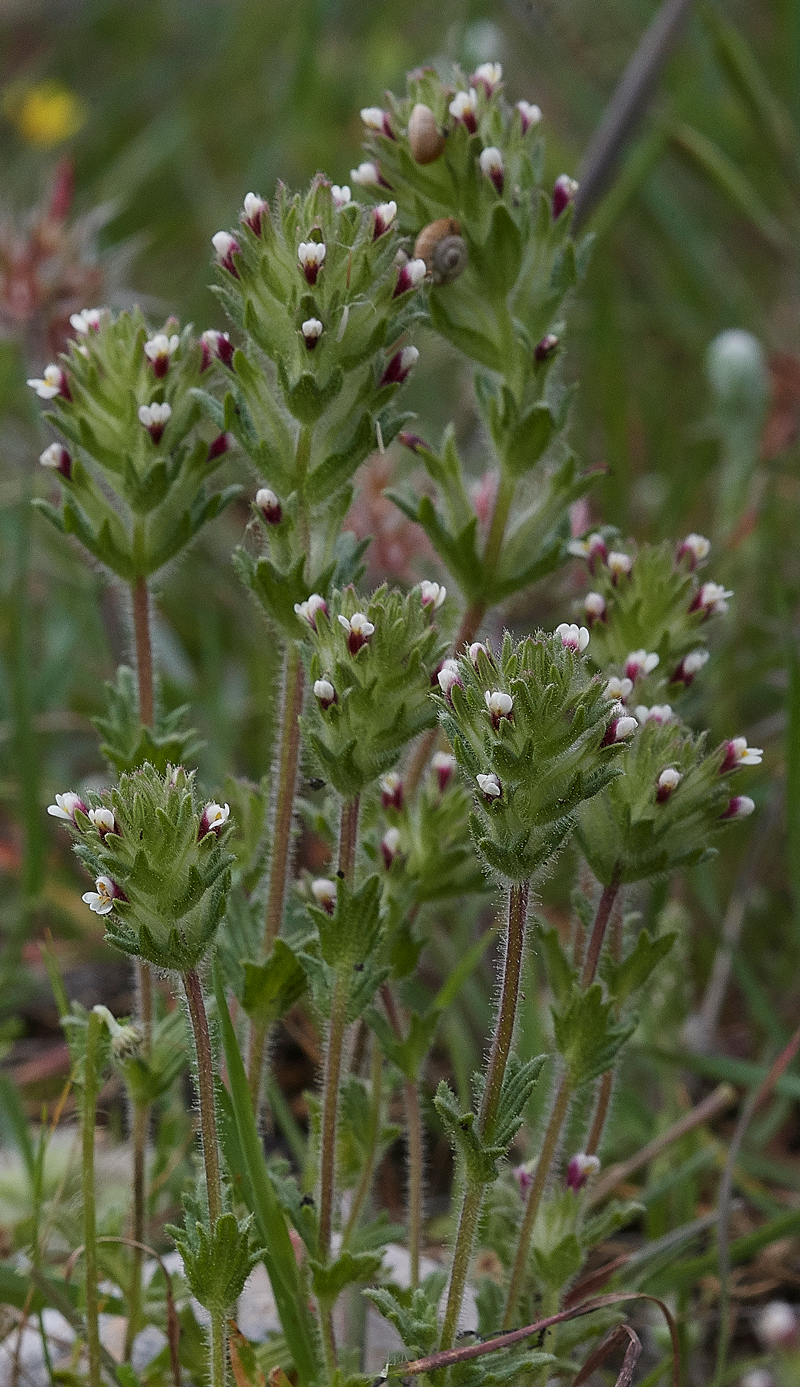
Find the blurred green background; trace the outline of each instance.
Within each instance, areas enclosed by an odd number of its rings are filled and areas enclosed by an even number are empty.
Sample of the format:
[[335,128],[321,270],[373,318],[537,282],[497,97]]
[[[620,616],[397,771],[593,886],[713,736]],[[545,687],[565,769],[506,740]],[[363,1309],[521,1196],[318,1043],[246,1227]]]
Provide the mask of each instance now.
[[[212,233],[235,222],[248,189],[270,196],[278,179],[300,188],[320,168],[341,184],[360,160],[360,107],[380,103],[385,88],[403,91],[408,67],[501,60],[509,98],[538,102],[547,139],[547,182],[563,171],[575,174],[618,81],[658,8],[653,0],[508,0],[507,4],[362,0],[52,0],[0,0],[0,848],[0,926],[5,947],[0,976],[0,1013],[12,1019],[31,985],[32,941],[49,929],[80,952],[99,945],[78,899],[82,885],[66,845],[43,812],[54,793],[103,773],[89,716],[100,709],[100,684],[130,651],[125,603],[29,510],[30,495],[48,490],[36,460],[46,440],[26,378],[50,360],[40,320],[13,303],[14,257],[62,159],[74,160],[74,217],[95,219],[107,286],[84,304],[141,302],[155,323],[173,313],[201,328],[225,325],[209,287]],[[587,518],[613,523],[639,541],[718,531],[723,430],[704,371],[705,350],[721,329],[746,328],[761,340],[770,361],[771,401],[740,525],[716,553],[710,574],[737,592],[694,703],[698,723],[767,748],[754,819],[730,834],[724,856],[677,885],[673,893],[689,912],[687,1009],[700,1005],[728,913],[740,908],[744,926],[714,1057],[694,1063],[711,1078],[736,1073],[735,1061],[756,1061],[788,1035],[800,996],[800,692],[796,650],[800,501],[795,440],[800,414],[797,217],[800,183],[800,1],[695,4],[639,123],[631,124],[610,190],[585,218],[597,238],[589,273],[574,306],[569,336],[570,370],[579,383],[573,437],[584,464],[604,466]],[[161,586],[156,641],[166,704],[188,703],[205,744],[200,772],[214,786],[230,768],[256,778],[268,772],[275,665],[273,641],[237,584],[229,558],[248,521],[244,502],[215,524]],[[433,438],[451,416],[477,477],[485,466],[468,373],[431,341],[409,398]],[[577,590],[571,569],[510,616],[521,623],[560,621]],[[783,1097],[762,1145],[782,1130],[782,1178],[799,1188],[791,1101]],[[651,916],[665,904],[666,888],[658,887],[644,904]],[[489,992],[473,1018],[478,1050]]]

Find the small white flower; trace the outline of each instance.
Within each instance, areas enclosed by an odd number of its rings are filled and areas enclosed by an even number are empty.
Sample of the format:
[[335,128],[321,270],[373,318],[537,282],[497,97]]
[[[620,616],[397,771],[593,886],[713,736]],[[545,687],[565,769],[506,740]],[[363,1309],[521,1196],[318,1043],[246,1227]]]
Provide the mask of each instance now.
[[607,681],[606,686],[606,696],[612,699],[620,700],[624,703],[631,693],[633,688],[633,681],[629,678],[619,678],[615,676],[611,676]]
[[170,357],[175,353],[180,345],[180,339],[178,335],[174,334],[168,337],[165,333],[159,333],[144,343],[144,352],[152,364],[157,377],[163,377],[168,370]]
[[482,174],[492,181],[498,192],[502,192],[504,180],[504,166],[502,153],[498,148],[491,146],[484,149],[479,156],[479,164]]
[[760,765],[763,758],[763,749],[748,746],[746,737],[737,737],[727,742],[725,758],[722,765],[720,774],[724,774],[743,765],[748,766]]
[[608,554],[607,559],[608,566],[614,578],[627,575],[631,572],[633,561],[629,555],[618,551],[613,551]]
[[681,773],[675,767],[668,767],[662,771],[658,777],[656,784],[656,798],[657,802],[662,803],[670,796],[677,787],[682,778]]
[[336,702],[337,698],[334,686],[328,679],[321,678],[316,680],[313,686],[313,691],[314,695],[319,701],[323,709],[326,709]]
[[105,807],[90,809],[88,813],[88,818],[103,838],[109,833],[116,833],[116,823],[113,811]]
[[300,618],[316,629],[315,620],[317,612],[322,611],[327,613],[327,605],[324,598],[319,594],[313,593],[304,602],[294,604],[294,612]]
[[235,237],[226,231],[219,231],[213,235],[211,239],[218,261],[222,264],[229,262],[233,253],[239,251],[239,245]]
[[637,718],[625,715],[617,719],[614,725],[614,732],[613,741],[618,742],[629,736],[638,729]]
[[68,479],[71,477],[72,459],[68,450],[58,443],[53,443],[43,451],[39,458],[40,465],[58,472]]
[[330,879],[318,878],[311,881],[311,891],[316,903],[330,914],[334,913],[337,891],[336,882]]
[[458,91],[448,108],[450,114],[454,119],[463,121],[473,134],[476,128],[475,114],[477,107],[477,92],[473,86],[467,91]]
[[198,837],[202,838],[211,832],[218,834],[224,825],[228,822],[230,815],[230,809],[228,804],[221,805],[213,801],[206,804],[201,815]]
[[355,654],[368,640],[375,630],[375,625],[369,621],[365,613],[356,612],[349,619],[342,615],[338,615],[338,621],[348,635],[348,648],[351,654]]
[[312,349],[314,348],[323,331],[323,324],[318,318],[309,318],[302,323],[301,330],[307,348]]
[[268,205],[265,199],[252,192],[248,192],[245,196],[243,204],[243,219],[257,237],[260,233],[262,218],[268,210]]
[[81,797],[74,792],[71,791],[55,795],[55,803],[47,807],[47,815],[76,824],[75,816],[77,809],[87,815],[88,809]]
[[710,651],[701,648],[690,652],[682,659],[673,677],[675,681],[681,681],[685,683],[690,683],[696,675],[706,664],[710,657]]
[[87,892],[82,895],[82,900],[87,904],[93,912],[99,915],[107,915],[114,907],[114,901],[118,894],[118,889],[113,881],[108,876],[102,875],[95,880],[96,892]]
[[383,808],[387,808],[391,803],[399,807],[398,798],[402,796],[402,779],[398,772],[390,771],[379,778],[379,787],[381,791]]
[[501,718],[509,718],[513,709],[513,697],[504,691],[492,691],[486,690],[484,696],[486,706],[495,724],[498,725]]
[[282,517],[282,507],[276,494],[269,488],[263,487],[257,491],[254,499],[256,505],[261,511],[265,520],[269,524],[279,524]]
[[434,610],[438,610],[442,605],[446,597],[447,588],[434,581],[428,580],[422,580],[420,584],[420,589],[421,603],[423,607],[431,606]]
[[368,129],[374,130],[383,133],[384,129],[384,111],[378,107],[361,108],[360,114],[361,120]]
[[70,324],[79,335],[87,335],[92,331],[99,330],[103,319],[110,311],[106,308],[95,308],[83,310],[70,316]]
[[347,185],[332,185],[331,190],[332,199],[336,207],[340,208],[349,204],[352,200],[350,187]]
[[648,653],[643,648],[629,653],[625,662],[625,676],[633,681],[642,676],[650,674],[658,665],[660,661],[658,654],[654,652]]
[[53,399],[62,392],[63,382],[63,373],[59,365],[50,363],[44,370],[43,378],[28,379],[26,383],[30,388],[34,389],[38,397],[44,399]]
[[478,774],[476,777],[477,784],[484,795],[491,800],[498,798],[502,792],[501,786],[498,777],[494,772],[487,774]]
[[138,410],[138,417],[140,422],[149,432],[154,442],[159,441],[170,418],[172,413],[171,407],[167,402],[140,406]]
[[397,213],[397,203],[393,200],[379,204],[374,211],[374,218],[373,239],[377,239],[389,229],[396,217]]
[[450,695],[452,688],[457,684],[461,686],[462,682],[457,660],[450,658],[444,661],[441,669],[438,671],[437,678],[441,691],[446,697]]
[[542,111],[538,105],[522,100],[516,103],[515,109],[519,112],[523,133],[526,133],[528,129],[539,124],[542,118]]
[[693,569],[697,564],[706,558],[710,552],[711,546],[710,540],[704,536],[693,532],[686,536],[678,546],[677,555],[678,560],[687,557],[690,561],[690,565]]
[[298,259],[307,280],[311,285],[315,284],[326,255],[326,245],[322,242],[301,242],[298,246]]
[[673,717],[673,711],[670,704],[654,705],[649,707],[645,705],[637,705],[634,710],[636,720],[643,725],[648,722],[653,722],[658,725],[662,725]]
[[590,634],[587,628],[573,623],[562,622],[556,627],[555,634],[561,637],[562,643],[566,648],[582,653],[588,646],[590,639]]
[[707,616],[727,614],[728,609],[728,599],[733,596],[733,592],[725,589],[722,585],[712,582],[702,584],[691,605],[690,610],[702,610]]
[[479,656],[482,653],[488,657],[490,653],[484,643],[480,642],[473,642],[469,648],[469,658],[474,667],[477,668]]
[[351,170],[350,176],[353,183],[362,186],[376,186],[379,182],[379,171],[377,166],[374,162],[368,161],[364,161],[356,168]]
[[423,280],[427,272],[427,267],[426,262],[422,259],[413,259],[401,268],[401,277],[404,273],[408,281],[408,287],[417,287]]
[[600,593],[592,591],[586,594],[584,601],[584,607],[586,612],[587,618],[592,621],[601,619],[605,616],[606,610],[606,603],[604,597]]
[[502,80],[502,65],[498,62],[484,62],[477,67],[473,75],[473,80],[483,84],[488,94],[492,92]]
[[775,1381],[769,1370],[765,1368],[755,1368],[745,1373],[741,1380],[740,1387],[776,1387]]
[[381,841],[380,846],[386,868],[388,871],[391,866],[398,853],[400,844],[400,831],[395,825],[387,829]]
[[732,798],[729,803],[725,811],[719,816],[722,820],[737,819],[747,817],[755,811],[755,802],[748,796],[740,795]]
[[601,1163],[597,1155],[589,1155],[583,1152],[579,1152],[572,1156],[568,1164],[566,1182],[569,1189],[576,1193],[581,1190],[591,1176],[599,1172]]

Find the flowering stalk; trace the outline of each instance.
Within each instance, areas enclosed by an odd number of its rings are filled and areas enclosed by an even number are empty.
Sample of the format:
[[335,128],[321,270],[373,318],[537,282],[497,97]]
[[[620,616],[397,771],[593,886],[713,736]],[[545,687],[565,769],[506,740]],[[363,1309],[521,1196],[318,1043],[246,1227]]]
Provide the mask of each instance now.
[[[405,1075],[403,1087],[406,1122],[408,1172],[408,1232],[410,1263],[410,1282],[412,1291],[418,1288],[422,1239],[423,1203],[423,1174],[424,1164],[423,1131],[419,1086]],[[388,1018],[396,1036],[402,1041],[402,1030],[391,989],[388,984],[383,984],[382,995]]]
[[[601,1078],[595,1110],[585,1148],[585,1155],[590,1156],[596,1155],[600,1145],[610,1105],[614,1085],[615,1073],[614,1069],[609,1069]],[[619,893],[615,899],[611,922],[611,953],[615,962],[622,961],[622,899]]]
[[96,1253],[96,1208],[94,1150],[98,1080],[96,1060],[103,1021],[92,1012],[89,1016],[83,1082],[82,1105],[82,1179],[86,1321],[90,1387],[101,1387],[101,1350],[99,1332],[98,1272]]
[[[205,1170],[209,1223],[212,1230],[222,1214],[222,1192],[216,1119],[213,1058],[202,988],[197,970],[192,968],[183,973],[183,981],[193,1033],[197,1065],[197,1080],[201,1127],[201,1140]],[[210,1370],[210,1387],[224,1387],[225,1379],[226,1338],[224,1314],[211,1312]]]
[[[523,956],[529,887],[527,882],[513,883],[509,890],[507,936],[502,993],[479,1119],[479,1129],[483,1142],[490,1141],[499,1103],[514,1030]],[[440,1346],[442,1350],[451,1348],[455,1338],[484,1188],[480,1182],[467,1179],[453,1258],[447,1304]]]
[[[269,953],[280,930],[291,861],[291,839],[300,745],[299,717],[302,709],[304,681],[304,673],[297,646],[290,642],[285,651],[282,711],[274,803],[272,846],[269,886],[262,948],[265,955]],[[248,1062],[248,1082],[254,1110],[258,1108],[262,1076],[267,1028],[254,1021],[250,1030]]]

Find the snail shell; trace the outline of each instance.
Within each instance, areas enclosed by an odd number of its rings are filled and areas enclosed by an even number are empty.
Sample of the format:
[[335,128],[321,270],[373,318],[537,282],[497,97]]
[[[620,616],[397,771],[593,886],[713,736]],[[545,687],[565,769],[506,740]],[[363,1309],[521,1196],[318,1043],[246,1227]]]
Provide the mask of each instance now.
[[439,158],[445,147],[445,137],[437,127],[433,111],[426,104],[418,103],[413,107],[408,124],[408,139],[411,152],[417,163],[425,165],[433,162]]
[[460,232],[460,224],[454,218],[440,218],[426,226],[418,235],[414,249],[414,257],[424,260],[435,286],[448,284],[457,278],[467,266],[468,256],[466,243]]

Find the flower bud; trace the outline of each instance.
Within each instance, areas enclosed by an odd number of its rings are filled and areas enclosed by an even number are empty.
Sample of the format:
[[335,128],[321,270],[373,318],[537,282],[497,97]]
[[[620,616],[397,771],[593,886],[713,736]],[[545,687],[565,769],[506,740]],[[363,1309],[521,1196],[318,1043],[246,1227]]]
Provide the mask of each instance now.
[[317,878],[311,882],[311,892],[317,904],[330,915],[334,914],[336,902],[337,888],[334,880],[323,878]]
[[463,686],[458,664],[455,659],[450,658],[445,660],[437,674],[437,678],[442,694],[449,699],[454,685]]
[[139,406],[138,415],[139,420],[149,433],[153,442],[157,444],[160,440],[172,413],[171,406],[165,402]]
[[27,385],[34,390],[39,398],[47,400],[56,398],[58,396],[68,401],[72,399],[68,378],[63,369],[58,364],[49,364],[44,371],[43,378],[33,378],[26,381]]
[[301,330],[307,350],[313,350],[316,346],[318,341],[323,331],[323,323],[318,319],[313,317],[304,321],[301,326]]
[[391,826],[386,832],[380,844],[381,853],[382,853],[386,869],[389,870],[398,854],[400,841],[400,830],[395,826]]
[[170,358],[180,346],[180,339],[178,335],[174,334],[168,337],[165,333],[159,333],[144,343],[144,351],[152,365],[156,377],[161,378],[166,375],[169,368]]
[[269,215],[267,202],[261,197],[249,191],[245,196],[243,207],[242,220],[250,229],[256,237],[260,237],[263,217]]
[[634,733],[638,728],[637,718],[625,714],[621,705],[617,705],[618,710],[606,730],[600,746],[608,746],[620,742]]
[[487,96],[491,96],[502,80],[502,65],[498,62],[484,62],[477,67],[471,79],[472,84],[483,86]]
[[198,841],[209,833],[213,833],[218,836],[229,819],[230,815],[230,809],[228,804],[221,805],[213,801],[206,804],[202,812],[198,832]]
[[348,647],[350,655],[355,655],[367,642],[369,638],[374,632],[375,628],[364,613],[357,612],[349,619],[342,615],[338,615],[338,621],[348,635]]
[[470,87],[469,91],[458,91],[454,98],[449,104],[448,110],[454,120],[462,122],[466,127],[470,134],[476,133],[477,129],[476,113],[477,109],[477,93],[474,87]]
[[422,580],[420,584],[420,591],[421,603],[423,607],[431,607],[434,611],[439,609],[442,605],[446,597],[447,589],[442,585],[430,580]]
[[634,682],[640,677],[649,675],[659,664],[659,656],[656,652],[648,653],[643,648],[629,653],[625,662],[625,677]]
[[477,668],[480,654],[482,653],[490,658],[490,653],[485,644],[481,642],[473,642],[469,647],[469,657],[473,667]]
[[578,183],[567,175],[562,173],[555,181],[552,196],[552,216],[555,221],[573,201],[578,190]]
[[39,461],[42,466],[57,472],[67,480],[71,479],[72,467],[72,457],[68,450],[58,443],[52,443],[40,456]]
[[326,245],[322,242],[301,242],[298,246],[298,259],[307,281],[311,287],[315,285],[321,268],[326,256]]
[[566,1179],[567,1187],[577,1194],[587,1182],[590,1177],[598,1172],[600,1168],[600,1161],[597,1156],[580,1152],[572,1156],[568,1164]]
[[239,274],[232,257],[240,251],[240,247],[236,238],[226,231],[219,231],[211,238],[218,264],[232,274],[235,278],[239,278]]
[[786,1302],[772,1301],[760,1312],[756,1324],[757,1335],[766,1348],[772,1351],[798,1347],[798,1325],[797,1314],[794,1308]]
[[360,110],[360,116],[366,128],[382,134],[391,139],[396,139],[391,126],[389,113],[378,107],[367,107]]
[[397,297],[411,289],[418,287],[423,280],[427,272],[427,267],[425,261],[421,259],[413,259],[403,264],[400,268],[396,285],[394,290],[393,297]]
[[75,815],[78,810],[83,814],[88,816],[89,812],[88,807],[76,792],[69,791],[63,794],[55,794],[55,803],[47,807],[48,815],[77,825]]
[[374,211],[373,240],[377,240],[382,235],[386,233],[396,218],[397,210],[397,205],[395,201],[391,200],[377,206]]
[[690,612],[695,611],[701,611],[706,618],[715,615],[725,615],[728,610],[728,599],[733,596],[732,591],[726,590],[722,585],[712,582],[706,582],[700,588],[696,594],[689,608]]
[[379,383],[382,386],[395,383],[402,384],[419,358],[419,350],[410,344],[394,354],[388,364]]
[[612,575],[612,580],[615,584],[621,576],[626,576],[630,574],[633,564],[632,558],[623,552],[613,551],[608,554],[607,559],[608,567]]
[[325,600],[320,594],[312,593],[306,600],[298,604],[294,604],[294,612],[301,620],[305,621],[316,631],[315,615],[319,610],[327,615],[328,609]]
[[441,751],[434,754],[431,763],[431,767],[436,773],[438,781],[439,792],[443,794],[455,771],[457,765],[456,758],[450,753]]
[[513,709],[513,697],[504,691],[492,691],[486,690],[484,696],[487,709],[491,716],[494,728],[498,728],[502,719],[511,717]]
[[99,807],[88,810],[88,818],[97,830],[101,838],[105,839],[108,834],[119,834],[119,830],[112,810],[105,807]]
[[313,691],[314,695],[318,700],[322,709],[326,710],[333,704],[337,702],[337,697],[335,689],[332,683],[326,679],[317,679],[313,686]]
[[555,634],[560,636],[563,646],[577,653],[585,652],[590,640],[590,634],[587,628],[573,623],[562,622],[556,627]]
[[346,185],[332,185],[331,190],[331,194],[334,205],[338,208],[346,206],[352,201],[350,188]]
[[519,113],[522,129],[522,133],[526,134],[529,129],[539,124],[542,118],[542,112],[538,105],[522,100],[516,103],[514,109]]
[[209,443],[206,462],[210,462],[215,460],[229,451],[232,441],[232,435],[224,431]]
[[706,664],[710,657],[709,651],[703,648],[687,653],[681,661],[673,674],[671,682],[682,683],[687,686],[692,683],[696,675]]
[[531,1171],[525,1166],[521,1165],[513,1169],[512,1173],[517,1183],[521,1198],[526,1201],[533,1181],[533,1176]]
[[681,773],[676,768],[668,767],[660,773],[656,783],[656,803],[663,803],[668,799],[682,779]]
[[584,607],[590,628],[595,621],[601,621],[606,619],[607,611],[606,602],[601,594],[593,591],[586,594],[584,601]]
[[502,788],[496,773],[492,772],[488,774],[477,774],[476,781],[481,791],[487,800],[493,801],[501,796],[502,792]]
[[753,799],[745,795],[739,795],[732,798],[729,802],[724,812],[719,816],[721,820],[738,819],[746,817],[753,813],[755,806]]
[[82,900],[89,905],[91,911],[99,915],[106,915],[113,910],[115,900],[126,900],[125,895],[113,880],[105,875],[101,875],[95,880],[95,892],[87,892],[82,895]]
[[234,348],[228,333],[214,330],[205,330],[201,337],[202,356],[200,369],[201,373],[210,366],[214,358],[218,359],[222,364],[231,369],[234,352]]
[[395,771],[391,771],[380,778],[379,784],[381,792],[381,803],[384,810],[392,808],[400,810],[403,804],[403,784],[400,775]]
[[560,340],[555,334],[548,333],[539,341],[534,350],[534,359],[536,363],[541,363],[549,359],[558,348]]
[[502,153],[498,148],[491,146],[484,149],[479,156],[479,164],[482,174],[491,180],[498,194],[502,195],[504,184],[504,167]]
[[360,186],[375,186],[383,183],[378,165],[374,162],[370,161],[364,161],[356,168],[351,170],[351,178],[352,182]]
[[576,557],[585,559],[589,565],[590,571],[594,572],[599,563],[605,563],[608,558],[607,546],[602,536],[598,533],[593,533],[585,538],[571,540],[567,545],[568,552]]
[[409,119],[407,131],[409,146],[412,156],[418,164],[425,165],[436,161],[444,151],[446,141],[445,137],[439,129],[433,111],[424,103],[417,103],[413,108]]
[[430,445],[423,439],[419,436],[406,431],[401,430],[397,435],[397,441],[414,453],[419,454],[420,450],[431,451]]
[[763,750],[755,747],[749,747],[745,737],[738,737],[726,742],[724,759],[720,768],[720,774],[724,775],[743,765],[752,766],[761,764],[763,756]]
[[282,508],[277,496],[271,489],[265,487],[258,490],[255,497],[255,504],[260,511],[265,522],[270,525],[278,525],[282,518]]
[[690,569],[694,570],[696,566],[706,558],[710,552],[711,544],[707,538],[697,533],[690,533],[679,543],[676,554],[676,562],[687,561]]

